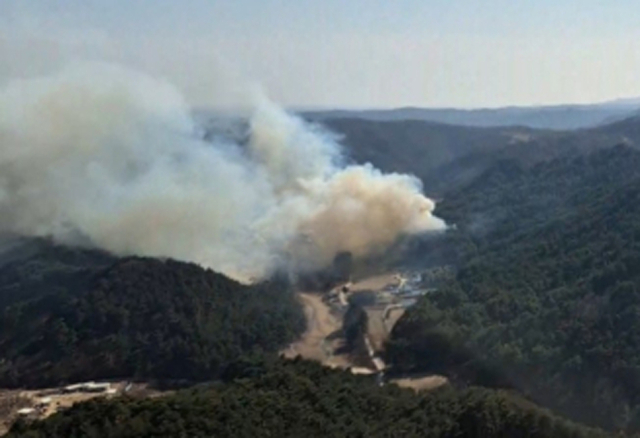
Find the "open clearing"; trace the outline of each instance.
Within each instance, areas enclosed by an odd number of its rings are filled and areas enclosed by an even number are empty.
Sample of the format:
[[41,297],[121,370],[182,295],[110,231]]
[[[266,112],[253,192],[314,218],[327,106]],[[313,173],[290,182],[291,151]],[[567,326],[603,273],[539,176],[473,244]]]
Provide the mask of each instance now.
[[294,358],[299,355],[304,358],[318,361],[328,366],[346,368],[353,365],[346,355],[335,355],[334,352],[340,346],[338,340],[332,340],[326,339],[333,334],[341,330],[342,324],[341,318],[337,315],[333,314],[329,306],[322,300],[322,296],[314,293],[302,292],[299,297],[304,307],[305,313],[307,320],[307,330],[300,339],[292,344],[282,352],[286,358]]
[[[100,397],[107,398],[116,397],[125,393],[135,397],[152,397],[168,393],[151,389],[146,383],[133,384],[126,381],[110,382],[113,393],[89,393],[83,392],[63,393],[62,388],[52,388],[33,390],[0,390],[0,436],[6,433],[8,429],[18,416],[18,410],[24,408],[35,408],[34,414],[29,414],[29,418],[44,419],[77,403]],[[50,399],[47,404],[41,403],[44,398]]]
[[[349,284],[349,293],[367,291],[375,293],[382,301],[364,308],[368,316],[368,328],[366,338],[369,358],[374,364],[367,367],[354,366],[353,358],[346,354],[336,355],[335,351],[342,346],[340,336],[334,336],[342,330],[342,312],[346,310],[346,302],[341,291],[342,286],[337,286],[328,294],[305,292],[298,293],[299,298],[304,307],[308,328],[301,338],[281,352],[286,358],[294,358],[299,355],[304,358],[317,361],[329,367],[352,368],[356,373],[369,374],[384,370],[385,366],[380,354],[384,350],[385,344],[393,327],[405,311],[404,305],[391,303],[384,304],[385,298],[389,296],[388,287],[398,285],[403,278],[398,274],[393,272],[364,278]],[[412,389],[416,391],[431,390],[447,383],[447,378],[439,375],[415,375],[390,380],[400,387]]]
[[409,377],[390,380],[391,382],[403,388],[408,388],[417,391],[415,392],[432,390],[448,383],[448,379],[446,377],[438,375],[428,375],[424,376]]
[[363,291],[381,291],[384,287],[388,285],[397,283],[397,278],[395,273],[391,273],[384,274],[368,277],[355,281],[350,285],[350,289],[352,292]]

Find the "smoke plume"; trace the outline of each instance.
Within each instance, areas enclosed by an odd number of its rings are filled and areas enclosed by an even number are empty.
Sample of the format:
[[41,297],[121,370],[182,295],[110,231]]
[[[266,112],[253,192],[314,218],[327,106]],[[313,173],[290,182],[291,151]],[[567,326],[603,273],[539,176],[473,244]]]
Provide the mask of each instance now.
[[410,175],[384,174],[369,165],[342,166],[339,144],[325,131],[283,111],[265,98],[258,98],[249,121],[246,145],[224,140],[204,141],[185,101],[170,84],[133,71],[101,65],[76,65],[50,77],[13,81],[0,91],[0,232],[53,238],[60,243],[98,247],[114,253],[166,257],[192,261],[241,279],[263,276],[282,266],[300,270],[320,268],[330,263],[338,252],[348,251],[359,257],[384,249],[403,234],[443,229],[445,223],[432,215],[434,203],[422,194],[420,181]]

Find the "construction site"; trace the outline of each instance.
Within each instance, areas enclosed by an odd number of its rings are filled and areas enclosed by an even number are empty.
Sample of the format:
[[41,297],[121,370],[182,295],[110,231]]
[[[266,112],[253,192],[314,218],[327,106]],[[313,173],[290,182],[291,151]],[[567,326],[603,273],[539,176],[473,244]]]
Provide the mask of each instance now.
[[[430,279],[417,272],[392,272],[339,283],[326,291],[306,291],[298,293],[307,317],[308,327],[303,337],[283,351],[285,357],[293,358],[299,356],[321,362],[329,367],[348,369],[355,374],[375,375],[380,385],[387,383],[385,376],[386,365],[381,354],[384,350],[386,342],[394,326],[406,309],[416,304],[419,297],[434,291]],[[394,379],[389,382],[417,390],[432,389],[447,382],[445,377],[428,375]],[[361,317],[366,327],[358,333],[356,342],[349,346],[349,313],[353,313],[354,309],[365,313]]]

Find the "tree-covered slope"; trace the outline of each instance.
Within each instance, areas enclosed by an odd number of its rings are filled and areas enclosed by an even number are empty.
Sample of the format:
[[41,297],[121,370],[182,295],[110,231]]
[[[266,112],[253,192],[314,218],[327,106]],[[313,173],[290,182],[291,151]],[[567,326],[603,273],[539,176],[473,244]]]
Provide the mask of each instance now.
[[433,370],[476,383],[506,385],[517,388],[538,401],[578,420],[611,428],[640,429],[640,256],[640,153],[625,147],[617,147],[588,155],[554,161],[526,169],[509,162],[500,163],[464,189],[449,194],[439,208],[440,214],[458,229],[451,231],[449,244],[459,245],[456,278],[423,299],[402,318],[394,329],[387,356],[397,370]]
[[71,437],[131,438],[136,437],[231,437],[236,438],[285,437],[365,437],[369,438],[384,437],[594,437],[607,436],[602,432],[573,424],[533,405],[508,392],[474,388],[460,391],[446,388],[418,395],[391,385],[379,388],[372,379],[353,376],[346,372],[327,369],[316,363],[294,361],[269,364],[245,362],[232,367],[225,376],[229,382],[156,399],[138,400],[121,398],[110,401],[98,400],[77,405],[44,421],[31,424],[20,423],[15,425],[6,438]]
[[228,362],[250,351],[275,352],[298,336],[305,327],[304,315],[286,280],[281,278],[250,287],[242,285],[221,275],[192,264],[141,258],[114,259],[104,255],[103,265],[89,265],[77,258],[87,254],[76,250],[76,259],[65,261],[64,257],[70,250],[55,247],[53,257],[43,258],[41,253],[9,263],[0,268],[0,386],[42,386],[82,380],[119,377],[201,380],[214,378]]
[[562,157],[579,155],[618,144],[625,144],[636,149],[640,148],[640,118],[635,116],[602,126],[572,131],[556,131],[540,130],[522,127],[477,127],[453,125],[417,120],[376,121],[349,117],[325,119],[322,123],[331,130],[343,136],[347,157],[357,162],[370,162],[382,170],[414,174],[422,180],[428,194],[440,196],[471,181],[501,160],[512,160],[527,167]]

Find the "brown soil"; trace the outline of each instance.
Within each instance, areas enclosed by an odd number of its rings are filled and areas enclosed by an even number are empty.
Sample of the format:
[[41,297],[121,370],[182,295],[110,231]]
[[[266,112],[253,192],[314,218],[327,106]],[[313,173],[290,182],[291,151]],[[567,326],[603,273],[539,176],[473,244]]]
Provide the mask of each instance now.
[[384,349],[384,345],[388,337],[387,327],[383,318],[384,309],[376,308],[367,308],[368,324],[368,333],[367,333],[373,349],[376,353],[380,352]]
[[378,291],[382,289],[386,286],[390,284],[396,284],[397,282],[396,278],[394,273],[388,273],[371,277],[367,277],[354,282],[351,284],[350,289],[352,291],[362,291],[367,290]]
[[292,344],[282,352],[286,358],[293,358],[299,355],[304,358],[318,361],[328,366],[345,368],[351,366],[351,362],[347,356],[334,354],[335,350],[339,347],[339,342],[326,339],[337,331],[341,330],[342,324],[341,318],[332,313],[331,309],[322,299],[321,295],[312,293],[299,293],[299,297],[304,307],[308,326],[307,330],[300,339]]
[[388,329],[390,331],[395,325],[404,313],[405,309],[401,307],[396,307],[392,309],[387,313],[385,321],[385,325]]

